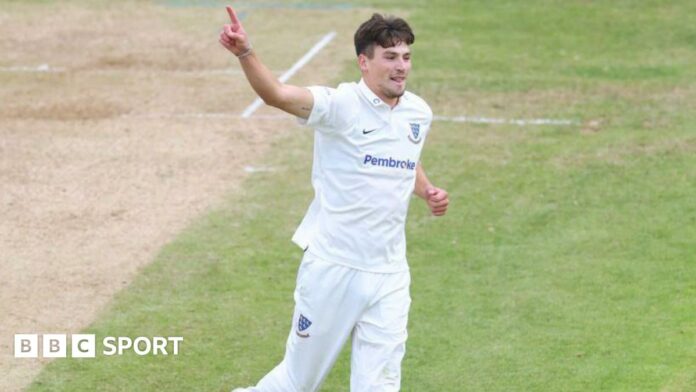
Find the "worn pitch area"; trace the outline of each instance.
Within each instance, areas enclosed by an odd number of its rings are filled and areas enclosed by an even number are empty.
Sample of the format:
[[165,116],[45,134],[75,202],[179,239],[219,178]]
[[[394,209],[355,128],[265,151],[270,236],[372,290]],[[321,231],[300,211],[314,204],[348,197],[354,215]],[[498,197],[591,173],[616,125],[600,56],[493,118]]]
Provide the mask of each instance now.
[[[76,333],[93,321],[117,291],[126,286],[172,236],[229,192],[243,192],[238,186],[245,175],[244,166],[260,165],[267,147],[284,132],[301,132],[291,118],[263,119],[274,110],[262,107],[250,120],[236,117],[255,97],[235,59],[216,42],[219,29],[228,20],[224,8],[189,8],[140,3],[26,4],[13,2],[3,5],[0,10],[0,159],[0,256],[3,268],[0,287],[0,359],[0,390],[18,390],[29,384],[46,360],[13,358],[14,333]],[[244,13],[243,21],[260,56],[277,75],[289,67],[330,30],[338,32],[336,39],[289,81],[299,85],[330,83],[352,57],[351,40],[354,27],[370,13],[366,10],[306,10],[253,8]],[[277,30],[278,26],[288,26],[292,20],[292,34]],[[181,113],[197,113],[203,116],[182,117]]]

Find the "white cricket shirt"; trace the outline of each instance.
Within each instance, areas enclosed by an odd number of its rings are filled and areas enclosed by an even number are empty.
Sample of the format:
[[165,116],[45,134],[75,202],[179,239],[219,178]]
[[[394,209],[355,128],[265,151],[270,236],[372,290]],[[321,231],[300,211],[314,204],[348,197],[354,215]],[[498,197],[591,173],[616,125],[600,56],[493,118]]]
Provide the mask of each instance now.
[[293,242],[321,259],[372,272],[396,272],[408,269],[406,258],[405,223],[410,199],[414,189],[417,165],[423,145],[432,121],[432,111],[420,97],[406,91],[393,109],[373,93],[362,79],[359,83],[342,83],[335,89],[317,86],[309,87],[314,97],[314,105],[308,119],[299,122],[315,128],[315,135],[312,180],[315,196],[302,222],[293,236]]

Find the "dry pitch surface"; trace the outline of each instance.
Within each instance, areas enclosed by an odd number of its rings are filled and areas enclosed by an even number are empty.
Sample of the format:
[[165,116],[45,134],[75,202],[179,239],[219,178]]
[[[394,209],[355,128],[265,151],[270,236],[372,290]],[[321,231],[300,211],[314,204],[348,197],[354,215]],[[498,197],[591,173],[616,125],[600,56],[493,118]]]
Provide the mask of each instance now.
[[[123,289],[164,244],[192,220],[232,191],[244,192],[239,186],[247,166],[263,166],[263,155],[270,143],[283,132],[302,132],[291,118],[263,119],[264,115],[278,113],[263,107],[249,121],[236,117],[255,97],[235,60],[216,42],[220,26],[228,20],[224,8],[187,8],[138,3],[71,5],[6,3],[0,7],[0,220],[0,315],[0,391],[20,390],[29,384],[47,360],[13,358],[14,333],[76,333],[93,321],[117,291]],[[367,10],[241,9],[243,22],[263,60],[278,74],[292,65],[328,31],[337,31],[337,38],[289,82],[300,85],[329,83],[352,57],[351,38],[355,27],[371,13]],[[204,113],[225,115],[196,116]]]

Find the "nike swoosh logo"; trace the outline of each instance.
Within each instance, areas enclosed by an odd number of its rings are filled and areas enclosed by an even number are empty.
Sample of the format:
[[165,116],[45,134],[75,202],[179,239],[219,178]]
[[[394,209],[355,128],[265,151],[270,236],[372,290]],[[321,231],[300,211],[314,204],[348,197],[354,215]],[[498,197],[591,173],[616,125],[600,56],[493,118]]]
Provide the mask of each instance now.
[[377,129],[368,130],[370,131],[363,129],[362,132],[365,135],[373,132],[379,129],[380,128],[375,128]]

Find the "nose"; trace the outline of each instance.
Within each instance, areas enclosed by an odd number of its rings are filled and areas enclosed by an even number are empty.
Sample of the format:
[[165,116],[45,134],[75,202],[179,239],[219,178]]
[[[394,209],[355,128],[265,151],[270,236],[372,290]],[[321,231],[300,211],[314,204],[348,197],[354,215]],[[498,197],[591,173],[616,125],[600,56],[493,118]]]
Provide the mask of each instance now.
[[403,58],[399,58],[396,63],[396,67],[395,67],[397,71],[405,71],[407,68],[407,60]]
[[405,65],[403,60],[398,60],[396,63],[395,70],[400,72],[405,70]]

